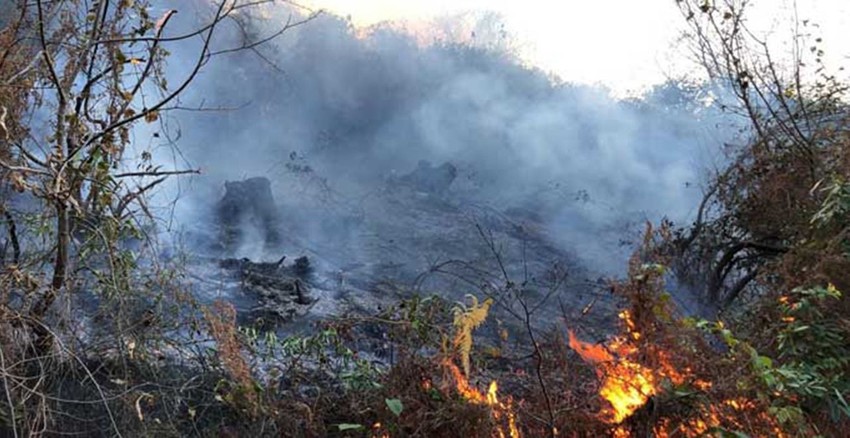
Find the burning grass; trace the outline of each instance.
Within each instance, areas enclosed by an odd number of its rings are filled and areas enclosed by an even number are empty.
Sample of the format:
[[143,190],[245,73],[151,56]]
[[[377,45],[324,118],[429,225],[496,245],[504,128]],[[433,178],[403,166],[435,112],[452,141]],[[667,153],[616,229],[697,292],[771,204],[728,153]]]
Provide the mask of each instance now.
[[635,358],[641,353],[636,341],[640,340],[641,335],[631,319],[629,311],[624,310],[619,315],[627,330],[627,335],[616,337],[607,345],[593,345],[578,340],[573,331],[569,331],[569,344],[583,359],[596,367],[599,377],[603,382],[599,395],[610,403],[610,407],[602,414],[611,424],[619,424],[648,402],[649,398],[659,393],[662,380],[667,379],[678,386],[684,383],[684,376],[670,364],[666,354],[662,350],[652,349],[648,353],[654,356],[659,366],[653,369],[639,363]]
[[[336,385],[354,370],[322,371],[337,376],[323,384],[304,380],[300,389],[290,387],[286,394],[304,393],[304,385],[327,395],[305,396],[293,401],[309,407],[310,421],[288,421],[286,425],[299,425],[303,436],[339,435],[380,437],[421,436],[505,437],[568,436],[661,437],[736,436],[810,436],[813,430],[802,415],[794,415],[795,397],[776,383],[784,371],[744,341],[736,339],[724,324],[679,318],[663,289],[665,272],[663,260],[651,251],[653,240],[666,231],[648,232],[644,253],[632,260],[629,278],[612,289],[628,303],[618,316],[619,330],[602,343],[583,342],[574,330],[541,333],[538,345],[519,345],[514,352],[504,351],[499,362],[488,358],[487,340],[473,339],[473,331],[486,324],[492,300],[452,306],[438,299],[413,299],[386,310],[380,317],[335,322],[340,342],[357,337],[357,329],[365,323],[378,324],[397,348],[391,367],[370,376],[363,385]],[[284,408],[257,410],[283,416]],[[790,309],[790,297],[779,302]],[[711,343],[721,339],[721,348]]]
[[[693,437],[726,433],[737,433],[749,436],[791,436],[787,425],[776,419],[774,407],[751,368],[753,359],[734,349],[725,352],[709,345],[705,339],[711,334],[702,326],[673,317],[673,310],[659,288],[663,283],[663,270],[656,265],[636,264],[629,281],[615,288],[629,298],[629,308],[619,313],[621,331],[605,343],[594,344],[581,341],[574,331],[569,331],[567,341],[554,333],[541,348],[545,351],[543,377],[536,382],[530,364],[510,370],[487,369],[490,390],[484,391],[474,384],[449,354],[422,372],[430,376],[442,370],[441,394],[450,401],[455,393],[463,404],[483,408],[487,418],[471,428],[477,436],[641,436],[648,430],[658,437]],[[556,424],[547,423],[539,385],[541,381],[554,396],[551,404]],[[499,399],[497,392],[501,384],[512,389],[511,395]],[[571,360],[565,346],[575,352],[580,361]]]
[[[372,317],[340,318],[317,327],[315,335],[280,339],[238,328],[232,308],[219,303],[201,313],[215,347],[202,360],[208,371],[192,402],[166,398],[164,393],[128,392],[126,411],[144,411],[138,418],[144,428],[169,406],[179,406],[171,431],[224,436],[341,436],[383,438],[411,436],[470,437],[606,436],[625,437],[771,436],[812,436],[814,429],[801,409],[803,396],[789,389],[801,381],[792,379],[796,369],[764,357],[745,341],[736,338],[724,323],[680,319],[663,291],[663,261],[650,252],[633,259],[628,279],[612,288],[626,303],[617,316],[619,329],[600,344],[584,341],[579,334],[590,330],[578,320],[568,321],[569,331],[562,326],[537,334],[537,344],[527,343],[516,333],[517,344],[501,346],[499,357],[492,357],[492,340],[479,331],[496,322],[490,311],[495,301],[470,299],[466,304],[453,305],[437,298],[414,298],[399,303]],[[841,295],[834,286],[820,290],[793,292],[773,301],[785,311],[779,317],[789,334],[817,323],[818,313],[811,309],[820,298],[837,299]],[[380,332],[391,353],[378,367],[366,353],[353,348],[366,332]],[[123,383],[132,387],[136,382],[129,378]],[[786,343],[803,342],[792,336]]]
[[448,387],[447,391],[455,391],[463,397],[463,399],[475,404],[488,406],[494,426],[493,435],[502,438],[508,437],[517,438],[521,436],[517,424],[517,420],[512,401],[509,396],[506,402],[498,400],[498,383],[494,380],[490,382],[486,394],[471,386],[468,380],[451,360],[446,360],[443,364],[451,378],[445,380],[447,384],[454,382],[454,387]]

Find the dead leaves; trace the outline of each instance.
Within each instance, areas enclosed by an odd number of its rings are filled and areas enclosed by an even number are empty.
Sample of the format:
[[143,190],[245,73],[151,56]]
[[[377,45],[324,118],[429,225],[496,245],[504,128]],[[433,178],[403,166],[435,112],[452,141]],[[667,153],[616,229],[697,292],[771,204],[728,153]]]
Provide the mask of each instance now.
[[461,357],[461,362],[465,373],[468,377],[470,373],[470,355],[473,344],[472,335],[472,331],[481,325],[487,317],[490,307],[493,303],[493,298],[488,298],[483,302],[479,304],[477,297],[468,294],[472,302],[470,306],[466,306],[461,304],[453,308],[454,320],[454,324],[456,331],[454,341],[454,345],[458,350]]
[[159,117],[158,112],[156,111],[150,111],[144,114],[144,120],[148,123],[152,123],[157,121]]
[[4,106],[0,106],[0,136],[5,140],[9,140],[9,132],[6,124],[6,120],[8,113],[8,109]]

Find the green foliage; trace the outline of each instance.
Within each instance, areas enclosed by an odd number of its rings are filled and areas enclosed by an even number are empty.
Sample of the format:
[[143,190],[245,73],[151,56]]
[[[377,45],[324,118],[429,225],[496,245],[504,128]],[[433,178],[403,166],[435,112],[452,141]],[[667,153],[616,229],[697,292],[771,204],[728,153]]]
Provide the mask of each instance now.
[[413,346],[417,348],[424,346],[439,345],[443,335],[443,330],[440,324],[446,315],[447,303],[438,296],[423,296],[415,295],[390,308],[381,315],[382,320],[391,320],[396,322],[389,334],[390,338],[398,343],[400,347]]
[[819,410],[826,407],[835,420],[840,415],[848,415],[847,405],[842,395],[850,392],[850,376],[846,373],[850,367],[850,349],[847,342],[846,322],[826,313],[823,309],[837,302],[842,294],[832,284],[827,287],[800,288],[781,298],[779,307],[782,315],[782,324],[776,336],[778,357],[783,364],[770,373],[772,387],[780,391],[786,391],[801,398],[808,409]]
[[342,423],[337,425],[338,430],[342,432],[347,431],[361,431],[365,429],[365,428],[366,427],[361,424],[349,423]]
[[841,177],[836,177],[827,185],[820,189],[825,195],[825,199],[820,210],[814,215],[811,222],[816,225],[823,226],[833,223],[837,220],[847,220],[848,214],[850,214],[850,182],[845,182]]
[[850,362],[850,350],[846,341],[848,335],[845,323],[826,314],[822,309],[841,298],[841,293],[832,284],[827,287],[798,288],[779,298],[778,305],[780,320],[774,333],[775,359],[760,353],[749,343],[738,338],[720,322],[715,323],[700,321],[696,325],[719,336],[730,349],[731,354],[741,353],[748,361],[752,378],[739,381],[738,386],[740,390],[755,390],[761,399],[771,401],[770,413],[781,423],[788,425],[805,425],[805,414],[822,412],[825,408],[830,414],[834,421],[841,421],[841,416],[850,419],[850,410],[844,396],[850,389],[850,377],[847,373]]
[[388,408],[396,417],[400,416],[404,408],[401,400],[397,399],[388,399],[390,398],[384,400]]
[[334,328],[327,328],[309,336],[292,336],[281,339],[272,331],[260,332],[254,328],[241,327],[240,331],[244,334],[249,345],[263,368],[274,369],[288,369],[291,376],[317,369],[321,370],[334,379],[338,379],[347,390],[363,390],[380,388],[379,379],[382,373],[380,369],[348,347]]

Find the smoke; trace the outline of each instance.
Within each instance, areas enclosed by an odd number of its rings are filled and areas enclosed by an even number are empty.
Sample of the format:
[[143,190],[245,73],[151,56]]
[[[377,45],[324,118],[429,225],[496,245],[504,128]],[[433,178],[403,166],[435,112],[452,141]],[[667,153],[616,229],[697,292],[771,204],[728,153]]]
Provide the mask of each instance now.
[[[601,88],[565,83],[520,61],[510,50],[503,31],[483,31],[500,27],[492,15],[484,15],[475,35],[463,34],[463,41],[433,40],[386,25],[366,32],[333,15],[324,15],[253,51],[244,51],[217,58],[204,69],[180,104],[223,111],[171,113],[182,135],[179,142],[183,158],[204,171],[204,176],[180,186],[192,192],[181,201],[178,222],[195,223],[226,180],[265,175],[273,181],[278,199],[295,198],[295,179],[283,184],[283,176],[308,167],[311,181],[345,199],[355,199],[381,187],[391,176],[411,171],[420,160],[454,163],[462,171],[452,191],[460,199],[485,203],[501,210],[512,208],[533,213],[543,221],[554,240],[596,270],[607,273],[621,271],[627,250],[619,245],[641,222],[666,216],[680,223],[692,217],[700,196],[704,172],[720,159],[715,146],[731,139],[729,118],[705,105],[697,89],[672,82],[655,87],[639,98],[617,99]],[[273,10],[263,19],[247,20],[247,32],[257,35],[273,34],[292,10]],[[221,48],[241,45],[242,35],[235,27],[222,33],[215,43]],[[188,52],[175,51],[170,62],[179,73],[181,60],[193,59]],[[311,219],[310,233],[327,233]],[[577,65],[594,60],[575,60]]]

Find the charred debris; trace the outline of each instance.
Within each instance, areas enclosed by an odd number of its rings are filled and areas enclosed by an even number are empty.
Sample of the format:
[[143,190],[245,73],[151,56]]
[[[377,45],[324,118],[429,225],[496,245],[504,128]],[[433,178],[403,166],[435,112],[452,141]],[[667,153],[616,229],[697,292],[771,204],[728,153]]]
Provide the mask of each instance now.
[[269,178],[256,177],[245,180],[225,182],[225,193],[216,206],[219,235],[218,248],[224,256],[218,265],[240,281],[242,292],[258,302],[251,310],[251,316],[256,320],[288,321],[297,316],[304,316],[315,301],[310,295],[309,279],[312,269],[308,256],[297,257],[291,265],[285,264],[287,258],[284,254],[275,262],[254,261],[246,257],[239,258],[229,257],[244,241],[247,233],[260,234],[267,251],[278,249],[280,245],[280,221]]
[[[234,279],[239,281],[241,292],[256,303],[244,317],[254,321],[283,323],[306,315],[318,299],[311,296],[311,290],[315,281],[314,268],[308,256],[302,255],[289,261],[282,244],[282,219],[271,188],[271,181],[265,177],[254,177],[239,181],[225,181],[224,194],[215,206],[215,218],[218,231],[218,240],[213,246],[214,251],[222,256],[218,258],[218,266]],[[389,187],[399,187],[438,198],[446,195],[459,172],[453,163],[447,162],[435,167],[429,161],[421,160],[412,172],[399,176],[392,176],[386,181]],[[272,262],[234,256],[242,245],[254,236],[260,236],[264,254],[281,254],[280,258]]]

